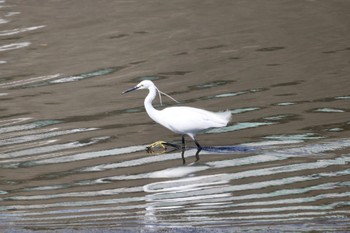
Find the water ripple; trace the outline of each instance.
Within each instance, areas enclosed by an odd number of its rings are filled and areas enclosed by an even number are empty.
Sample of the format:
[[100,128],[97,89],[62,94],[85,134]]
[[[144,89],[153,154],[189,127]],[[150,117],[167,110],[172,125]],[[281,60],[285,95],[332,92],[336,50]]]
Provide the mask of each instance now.
[[18,34],[24,32],[32,31],[35,30],[40,29],[46,27],[45,25],[39,25],[41,26],[36,26],[23,28],[19,28],[15,29],[7,30],[0,31],[0,36],[8,36]]
[[10,138],[0,140],[0,147],[3,146],[17,144],[34,141],[60,136],[75,133],[83,132],[87,131],[96,130],[95,128],[85,128],[66,130],[56,130],[55,128],[50,130],[52,132],[48,132],[37,134],[22,136]]
[[5,45],[0,46],[0,52],[12,50],[23,48],[28,46],[32,43],[28,42],[21,42],[17,43],[13,43]]
[[[177,14],[144,6],[136,8],[149,17],[147,22],[130,10],[131,2],[122,5],[118,0],[100,11],[109,14],[107,10],[118,8],[116,20],[97,19],[89,7],[85,7],[82,14],[92,16],[89,23],[74,10],[78,3],[57,11],[55,0],[35,8],[24,5],[4,5],[5,0],[0,0],[1,7],[0,53],[6,55],[0,61],[3,75],[0,79],[1,96],[0,123],[0,231],[127,231],[212,232],[216,226],[227,231],[288,232],[345,232],[349,229],[350,215],[350,178],[349,100],[346,57],[350,49],[345,37],[329,29],[331,37],[320,40],[306,53],[304,41],[289,47],[284,35],[278,37],[281,41],[268,41],[263,35],[256,45],[253,31],[260,30],[259,25],[248,20],[233,35],[223,23],[217,28],[208,17],[206,4],[196,9],[199,14],[187,15],[186,10],[177,9]],[[183,151],[169,149],[148,154],[145,144],[158,137],[176,140],[177,136],[165,131],[154,129],[150,120],[146,120],[140,96],[118,97],[114,89],[119,91],[144,79],[158,80],[162,90],[188,103],[214,110],[229,109],[235,118],[228,126],[203,132],[203,145],[215,145],[198,150],[190,144]],[[205,32],[193,33],[180,27],[163,27],[169,22],[175,22],[179,19],[190,19],[197,24],[208,22]],[[39,20],[43,9],[52,9],[50,15],[63,14],[59,23],[54,16]],[[63,25],[65,40],[53,36]],[[222,12],[219,4],[210,4],[214,12]],[[317,31],[298,24],[298,30]],[[93,105],[83,97],[96,96]],[[308,18],[307,5],[299,12]],[[276,23],[262,15],[264,22]],[[73,22],[64,26],[64,18]],[[74,91],[74,95],[67,96],[67,90]],[[278,23],[288,24],[282,17]],[[280,4],[270,4],[275,10]],[[133,25],[128,21],[138,18]],[[68,64],[67,55],[74,64]],[[249,3],[250,10],[257,6]],[[166,30],[157,31],[159,25]],[[22,14],[17,8],[28,11]],[[150,22],[155,27],[146,28]],[[27,15],[33,16],[26,22]]]

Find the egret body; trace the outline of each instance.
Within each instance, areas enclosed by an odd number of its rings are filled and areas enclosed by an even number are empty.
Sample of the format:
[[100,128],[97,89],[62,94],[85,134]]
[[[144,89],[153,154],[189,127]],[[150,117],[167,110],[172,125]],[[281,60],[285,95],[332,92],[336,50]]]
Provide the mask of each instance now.
[[227,125],[231,118],[231,113],[228,109],[224,112],[213,112],[197,108],[181,106],[169,107],[162,110],[158,110],[153,107],[152,102],[155,98],[157,94],[157,92],[165,94],[159,90],[152,81],[148,80],[142,81],[134,87],[127,90],[122,94],[136,90],[144,89],[148,89],[149,92],[144,101],[144,105],[147,113],[151,119],[177,134],[182,134],[182,145],[184,148],[185,144],[184,135],[188,135],[195,143],[197,146],[198,150],[201,150],[202,148],[195,138],[196,134],[201,131],[211,128],[223,127]]

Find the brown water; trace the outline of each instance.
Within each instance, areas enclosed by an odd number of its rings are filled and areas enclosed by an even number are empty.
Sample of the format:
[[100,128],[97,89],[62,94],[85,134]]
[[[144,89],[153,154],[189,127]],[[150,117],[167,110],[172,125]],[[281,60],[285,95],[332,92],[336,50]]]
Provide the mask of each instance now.
[[[107,231],[124,230],[185,232],[190,231],[240,231],[249,230],[272,231],[346,231],[350,229],[350,76],[350,1],[180,1],[33,0],[27,1],[1,0],[0,8],[0,231]],[[180,137],[152,122],[142,107],[145,90],[121,96],[121,92],[144,79],[153,79],[160,89],[175,97],[183,104],[215,111],[230,109],[233,114],[233,121],[226,127],[209,131],[198,136],[199,142],[205,147],[196,163],[194,145],[188,140],[189,148],[184,152],[185,166],[180,151],[150,154],[145,151],[146,145],[158,140],[180,143]]]

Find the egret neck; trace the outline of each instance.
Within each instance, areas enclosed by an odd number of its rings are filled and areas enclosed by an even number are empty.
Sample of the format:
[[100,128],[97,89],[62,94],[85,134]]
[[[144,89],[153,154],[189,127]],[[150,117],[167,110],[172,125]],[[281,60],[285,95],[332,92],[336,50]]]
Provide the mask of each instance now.
[[157,94],[157,89],[154,85],[149,87],[149,92],[147,96],[144,101],[144,105],[147,113],[155,122],[158,122],[162,120],[159,118],[159,114],[160,114],[159,110],[155,109],[152,104],[152,103],[155,98]]

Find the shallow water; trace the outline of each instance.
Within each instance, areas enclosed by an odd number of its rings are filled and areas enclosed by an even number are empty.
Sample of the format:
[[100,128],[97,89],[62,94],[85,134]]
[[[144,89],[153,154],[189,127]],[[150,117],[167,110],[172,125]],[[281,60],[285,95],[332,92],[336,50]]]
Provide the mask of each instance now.
[[[205,231],[225,232],[250,230],[269,231],[347,231],[350,227],[350,133],[350,62],[349,1],[272,1],[268,3],[259,1],[202,1],[140,2],[132,1],[40,1],[0,1],[0,2],[0,229],[5,232],[51,230],[66,232],[85,231],[151,231],[166,230],[170,232]],[[181,104],[199,107],[214,111],[229,109],[233,115],[233,120],[227,127],[210,130],[198,136],[198,140],[204,147],[197,162],[194,146],[188,139],[187,150],[147,153],[145,147],[158,139],[180,144],[180,137],[157,125],[149,119],[142,106],[146,92],[140,91],[121,96],[121,92],[144,79],[154,80],[160,89],[176,98]],[[164,106],[173,105],[168,99]]]

